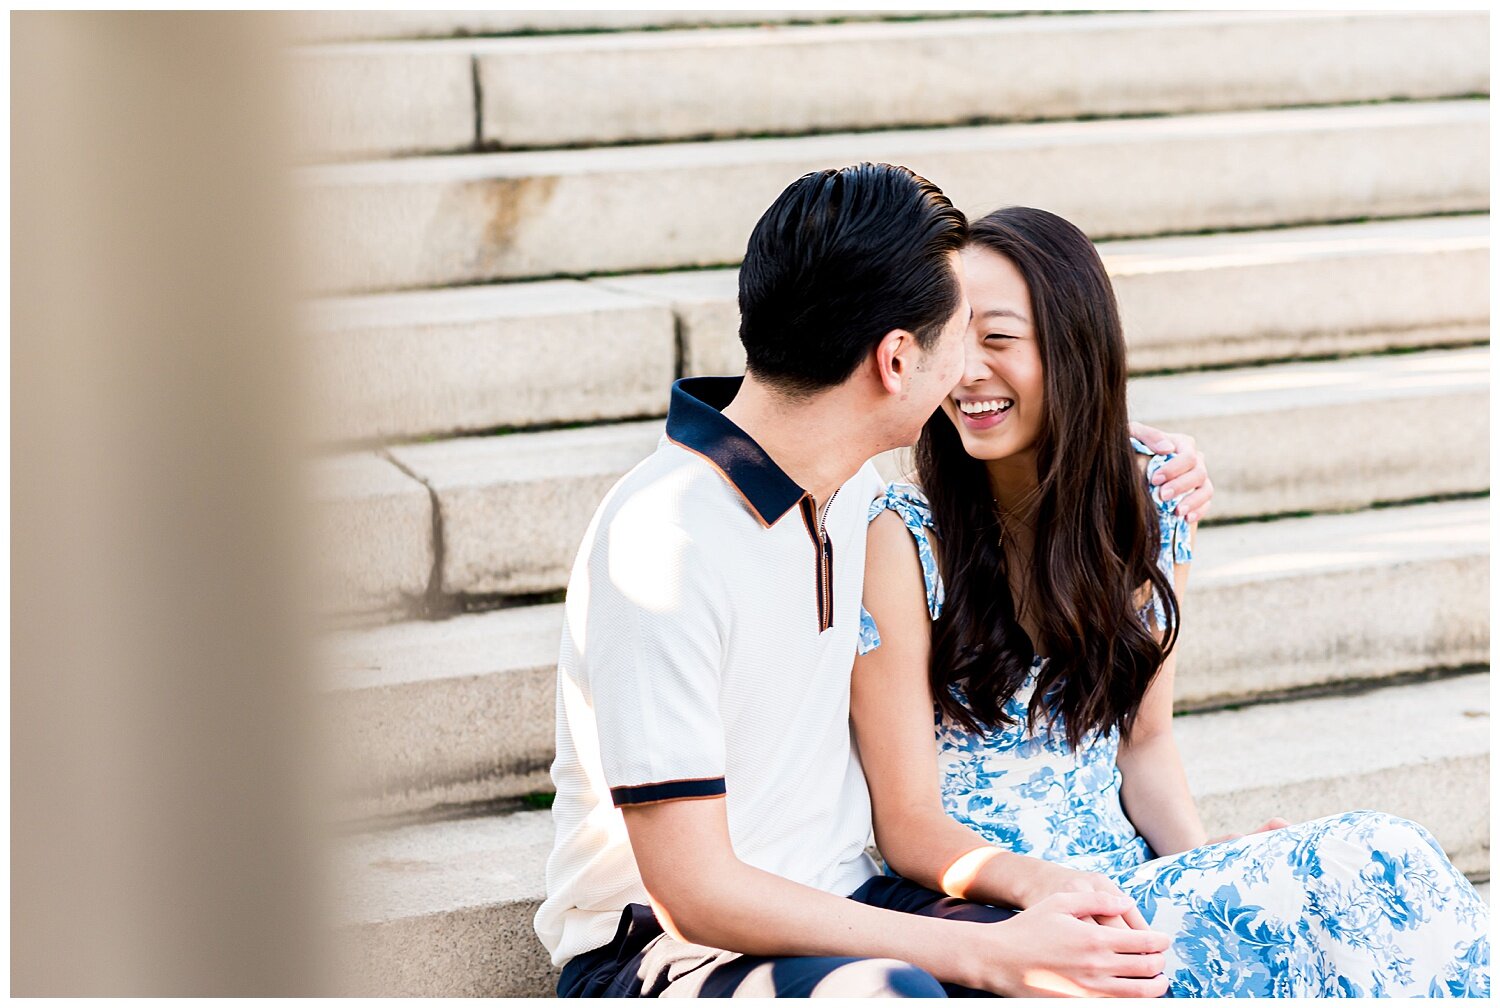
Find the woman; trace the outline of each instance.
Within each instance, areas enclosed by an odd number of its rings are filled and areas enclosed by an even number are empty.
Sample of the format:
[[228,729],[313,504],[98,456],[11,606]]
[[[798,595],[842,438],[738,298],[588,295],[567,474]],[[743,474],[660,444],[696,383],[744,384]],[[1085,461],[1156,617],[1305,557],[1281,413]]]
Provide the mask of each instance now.
[[1174,936],[1165,971],[1175,996],[1488,995],[1488,910],[1423,827],[1385,814],[1354,812],[1292,826],[1274,818],[1248,837],[1206,838],[1171,733],[1173,654],[1194,529],[1151,483],[1164,460],[1126,437],[1126,354],[1112,289],[1093,246],[1078,228],[1045,211],[1011,207],[975,222],[964,258],[966,291],[973,313],[964,377],[917,442],[917,477],[927,493],[896,483],[872,508],[861,647],[852,694],[854,728],[874,803],[876,842],[893,870],[929,887],[977,901],[1025,907],[1056,891],[1120,888],[1140,910],[1101,924],[1157,929]]

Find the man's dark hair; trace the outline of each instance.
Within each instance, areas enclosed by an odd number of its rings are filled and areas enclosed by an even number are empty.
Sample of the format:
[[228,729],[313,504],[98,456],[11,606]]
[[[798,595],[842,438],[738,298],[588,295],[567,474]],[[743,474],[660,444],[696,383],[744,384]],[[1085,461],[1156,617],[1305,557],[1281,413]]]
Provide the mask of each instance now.
[[792,183],[765,212],[753,230],[739,276],[740,333],[750,374],[787,393],[807,394],[844,382],[884,335],[895,328],[912,332],[919,347],[928,348],[956,309],[961,291],[948,255],[964,246],[967,220],[936,186],[903,167],[865,163],[854,166],[813,172]]

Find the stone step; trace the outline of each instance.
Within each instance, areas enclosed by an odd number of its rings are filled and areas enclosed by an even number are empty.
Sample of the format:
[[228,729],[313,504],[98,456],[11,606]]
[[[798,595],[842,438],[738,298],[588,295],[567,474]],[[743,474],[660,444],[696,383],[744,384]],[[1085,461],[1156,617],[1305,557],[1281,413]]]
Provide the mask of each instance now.
[[1481,13],[1238,12],[1200,11],[1021,17],[503,38],[415,43],[362,43],[305,48],[297,53],[309,150],[322,157],[366,157],[486,148],[519,149],[962,124],[1188,112],[1464,96],[1488,91],[1485,19]]
[[[1212,517],[1224,519],[1363,507],[1372,503],[1487,490],[1488,349],[1480,348],[1140,378],[1131,382],[1132,417],[1196,436],[1210,462],[1217,489]],[[529,594],[562,589],[584,529],[602,496],[626,471],[653,450],[664,428],[660,420],[579,429],[459,439],[390,447],[387,453],[437,493],[442,533],[441,592],[449,595]],[[881,469],[894,479],[904,470],[904,449],[881,458]],[[1442,465],[1425,465],[1433,445],[1442,445]]]
[[[1175,724],[1179,746],[1210,835],[1250,828],[1274,814],[1297,821],[1366,807],[1402,816],[1428,826],[1459,868],[1477,878],[1487,877],[1489,679],[1487,673],[1372,692],[1183,717]],[[544,864],[551,844],[551,813],[531,812],[404,827],[347,840],[340,854],[343,985],[348,995],[549,996],[557,977],[530,925],[544,892]]]
[[939,184],[966,213],[981,214],[1003,204],[1035,205],[1058,211],[1098,239],[1487,210],[1487,100],[1461,100],[922,130],[407,159],[318,166],[301,170],[308,261],[317,290],[350,293],[521,279],[735,264],[756,219],[786,185],[805,172],[865,160],[904,164]]
[[1180,710],[1233,702],[1300,688],[1341,685],[1420,671],[1488,663],[1489,503],[1487,498],[1201,528],[1184,603],[1184,624],[1175,693]]
[[[740,374],[745,361],[738,337],[737,270],[730,269],[391,293],[319,301],[308,325],[323,409],[316,428],[324,443],[368,442],[491,430],[500,427],[627,418],[664,413],[679,339],[686,374]],[[1208,367],[1273,359],[1484,341],[1488,334],[1488,215],[1473,215],[1100,243],[1118,295],[1135,371]],[[563,361],[588,361],[588,368],[563,366]]]
[[1370,18],[1346,13],[1157,12],[728,30],[503,40],[477,47],[484,143],[513,148],[692,139],[711,136],[794,134],[899,127],[1185,112],[1472,95],[1488,91],[1487,21],[1481,13]]
[[[1295,364],[1140,379],[1130,384],[1131,415],[1168,430],[1191,432],[1210,459],[1217,491],[1212,514],[1222,519],[1365,507],[1375,503],[1488,490],[1488,348],[1355,358],[1336,362]],[[1443,445],[1441,464],[1427,464],[1436,445]]]
[[858,21],[897,18],[953,16],[961,12],[934,10],[892,10],[870,11],[834,10],[484,10],[452,11],[386,11],[299,11],[288,19],[294,36],[305,41],[415,39],[435,39],[456,36],[523,35],[543,33],[595,32],[733,25],[792,24],[831,21]]
[[545,604],[463,615],[440,621],[415,621],[333,634],[326,639],[318,723],[325,725],[333,749],[341,819],[350,820],[399,815],[550,790],[549,768],[553,757],[557,661],[562,627],[562,604]]
[[387,452],[437,493],[443,541],[439,589],[445,594],[528,594],[563,589],[578,544],[596,506],[620,477],[653,451],[665,428],[661,420],[584,428],[395,446]]
[[[1318,355],[1361,353],[1488,340],[1489,318],[1482,277],[1488,257],[1487,216],[1464,216],[1103,243],[1101,249],[1119,300],[1134,371],[1176,370]],[[1422,302],[1433,297],[1445,300],[1441,309]],[[1409,284],[1419,289],[1398,293]]]
[[667,301],[622,293],[578,280],[540,282],[331,298],[311,305],[308,322],[313,385],[321,394],[315,428],[322,442],[365,442],[487,430],[508,426],[536,426],[666,414],[671,383],[678,374],[674,313]]
[[299,158],[307,161],[341,157],[398,155],[473,150],[479,141],[474,58],[469,43],[442,40],[349,43],[297,50],[290,54],[293,89],[297,97],[293,118]]
[[425,594],[433,576],[435,542],[432,520],[432,499],[428,489],[387,460],[370,452],[317,460],[308,467],[307,482],[314,518],[315,568],[321,610],[328,615],[410,611]]
[[[1245,701],[1296,688],[1345,685],[1427,670],[1485,664],[1488,653],[1488,500],[1475,500],[1201,529],[1187,594],[1176,691],[1178,709]],[[554,604],[465,615],[437,622],[417,621],[340,634],[328,639],[323,719],[336,737],[344,813],[350,819],[398,815],[549,790],[553,740],[556,664],[564,607]]]

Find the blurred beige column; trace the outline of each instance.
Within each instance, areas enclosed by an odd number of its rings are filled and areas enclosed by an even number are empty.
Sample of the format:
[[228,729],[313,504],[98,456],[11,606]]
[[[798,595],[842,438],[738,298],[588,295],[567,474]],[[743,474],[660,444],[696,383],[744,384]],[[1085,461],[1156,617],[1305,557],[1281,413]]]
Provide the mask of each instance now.
[[295,336],[289,324],[280,85],[268,17],[196,13],[12,14],[12,993],[20,995],[296,994],[320,991],[319,885],[306,837],[315,784],[303,654],[305,532],[293,476],[302,413]]

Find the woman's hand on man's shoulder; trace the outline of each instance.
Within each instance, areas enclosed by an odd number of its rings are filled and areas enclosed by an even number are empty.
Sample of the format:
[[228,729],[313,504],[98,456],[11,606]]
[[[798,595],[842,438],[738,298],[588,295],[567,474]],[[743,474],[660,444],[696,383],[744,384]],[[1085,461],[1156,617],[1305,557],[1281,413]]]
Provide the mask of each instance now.
[[[1189,523],[1195,523],[1205,516],[1211,506],[1215,489],[1208,474],[1204,455],[1197,447],[1196,440],[1189,435],[1169,433],[1132,421],[1129,428],[1130,435],[1160,454],[1175,456],[1164,464],[1153,478],[1163,500],[1179,500],[1178,513],[1183,515]],[[1185,498],[1188,511],[1183,512]]]

